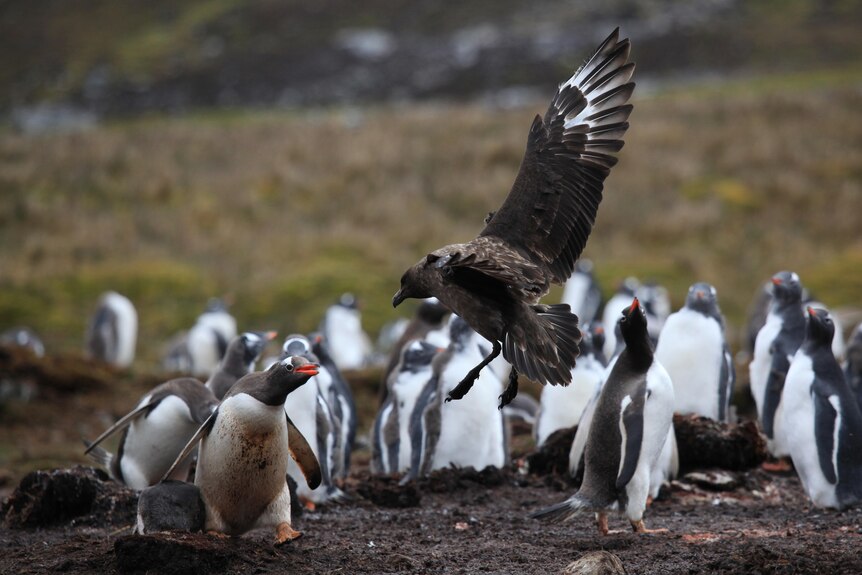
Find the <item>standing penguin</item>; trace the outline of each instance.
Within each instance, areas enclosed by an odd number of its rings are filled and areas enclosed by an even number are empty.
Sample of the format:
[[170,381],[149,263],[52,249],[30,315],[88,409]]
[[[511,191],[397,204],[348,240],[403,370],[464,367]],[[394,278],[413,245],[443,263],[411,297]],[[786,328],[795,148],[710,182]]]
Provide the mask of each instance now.
[[579,359],[572,371],[572,382],[567,386],[544,386],[540,398],[540,409],[537,415],[534,430],[537,445],[541,446],[554,431],[578,425],[587,406],[599,392],[603,381],[604,366],[601,360],[601,343],[593,340],[591,325],[582,334]]
[[[123,417],[91,443],[85,441],[86,453],[104,465],[115,480],[139,490],[155,484],[160,480],[198,428],[216,408],[218,400],[204,384],[194,378],[179,378],[164,383],[156,387],[142,398],[133,411]],[[124,431],[120,440],[117,454],[113,455],[98,447],[101,442],[120,430]],[[191,461],[190,457],[173,465],[172,479],[184,480],[188,477]]]
[[333,413],[334,418],[339,422],[340,443],[341,449],[340,460],[335,463],[333,474],[337,477],[346,478],[349,472],[351,456],[357,430],[357,410],[355,400],[349,385],[332,358],[327,343],[321,334],[313,334],[309,338],[312,342],[312,351],[319,361],[321,367],[330,373],[332,382],[327,391],[327,400]]
[[684,307],[669,316],[661,333],[656,347],[655,356],[667,370],[674,385],[675,399],[675,412],[683,414],[693,413],[722,422],[728,421],[729,404],[735,378],[733,363],[726,340],[724,322],[717,300],[717,293],[714,287],[707,283],[696,283],[690,287]]
[[[303,435],[308,438],[321,470],[321,482],[314,487],[299,480],[297,476],[300,471],[294,461],[288,461],[288,472],[297,482],[297,494],[303,500],[315,504],[341,498],[344,494],[333,482],[333,472],[337,467],[340,459],[341,445],[340,421],[335,418],[328,400],[329,390],[333,383],[333,378],[326,368],[318,365],[315,374],[309,382],[287,397],[284,406],[285,411]],[[302,357],[317,365],[318,358],[312,351],[311,340],[300,334],[288,335],[284,343],[280,362],[291,356]]]
[[269,341],[275,338],[277,333],[273,331],[267,332],[245,332],[231,340],[217,370],[207,380],[206,385],[218,399],[222,398],[236,381],[245,375],[252,372],[255,364]]
[[276,545],[294,539],[301,534],[291,527],[290,491],[286,480],[288,455],[298,464],[310,486],[316,487],[321,482],[321,471],[317,460],[307,441],[285,413],[283,406],[290,393],[300,388],[317,373],[317,366],[301,357],[287,357],[266,371],[247,374],[232,387],[218,407],[187,444],[175,465],[184,459],[200,443],[195,483],[200,489],[206,510],[205,529],[237,536],[254,528],[275,527]]
[[630,307],[624,310],[621,328],[626,345],[603,388],[596,406],[586,445],[584,479],[578,492],[565,501],[534,513],[530,517],[558,522],[569,520],[582,510],[596,511],[599,530],[603,535],[608,533],[607,510],[623,509],[635,532],[648,532],[642,520],[650,485],[650,475],[665,442],[672,423],[673,407],[673,387],[667,373],[654,359],[644,312],[636,297]]
[[781,420],[779,412],[782,392],[786,375],[792,358],[805,338],[805,317],[801,308],[802,287],[798,275],[788,271],[782,271],[772,277],[773,291],[773,301],[766,322],[757,335],[753,359],[749,366],[751,391],[756,404],[759,419],[767,440],[768,449],[773,456],[778,457],[789,455],[788,447],[783,442],[782,430],[776,429]]
[[454,315],[450,323],[450,345],[434,358],[432,376],[416,403],[410,436],[420,444],[413,444],[410,477],[426,475],[433,470],[452,466],[471,467],[480,470],[488,466],[502,468],[509,458],[504,416],[494,403],[503,390],[503,384],[490,369],[480,372],[473,392],[456,402],[444,401],[450,390],[457,386],[467,370],[484,356],[479,344],[486,342],[463,319]]
[[402,347],[400,360],[391,374],[387,384],[390,389],[384,403],[375,419],[372,435],[372,456],[371,465],[373,473],[382,474],[401,473],[409,470],[411,463],[412,444],[411,435],[411,416],[420,394],[432,375],[432,360],[442,349],[427,342],[419,340],[415,340]]
[[95,359],[101,360],[121,368],[129,367],[134,360],[138,325],[137,313],[133,304],[128,298],[116,292],[110,291],[102,295],[96,310],[88,326],[86,338],[86,343],[88,355]]
[[587,325],[596,320],[602,301],[601,290],[593,273],[593,262],[588,259],[581,259],[576,262],[574,271],[566,282],[560,303],[570,304],[571,312],[578,316],[580,325]]
[[846,359],[844,369],[846,380],[860,407],[862,410],[862,323],[853,330],[847,344],[846,353]]
[[786,377],[782,402],[785,434],[795,468],[809,497],[816,506],[842,509],[862,500],[862,413],[845,381],[840,367],[831,349],[835,327],[826,310],[809,308],[805,342],[795,354]]
[[226,303],[217,297],[209,300],[205,310],[197,319],[196,323],[189,331],[187,335],[186,344],[190,362],[192,375],[203,378],[208,377],[217,369],[220,361],[227,349],[228,344],[237,334],[236,319],[229,313]]
[[327,341],[335,364],[342,370],[351,370],[363,367],[371,355],[372,349],[370,341],[361,324],[361,316],[357,300],[353,294],[345,293],[339,298],[338,302],[327,309],[321,324],[320,330]]

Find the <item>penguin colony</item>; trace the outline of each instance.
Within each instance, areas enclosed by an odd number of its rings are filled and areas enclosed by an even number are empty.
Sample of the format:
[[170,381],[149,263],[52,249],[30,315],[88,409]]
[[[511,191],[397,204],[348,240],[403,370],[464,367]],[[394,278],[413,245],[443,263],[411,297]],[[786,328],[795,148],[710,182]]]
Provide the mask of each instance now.
[[[603,308],[591,262],[578,259],[589,236],[606,179],[628,126],[634,64],[627,61],[631,45],[614,31],[571,79],[561,85],[546,115],[533,121],[522,169],[503,207],[487,216],[485,228],[474,241],[437,249],[404,273],[393,306],[410,297],[423,299],[413,320],[400,323],[385,335],[392,346],[386,361],[380,408],[370,433],[372,473],[400,475],[405,482],[445,467],[508,466],[510,422],[530,421],[539,446],[555,431],[578,426],[570,451],[570,471],[583,477],[579,490],[566,500],[531,514],[539,520],[569,521],[584,511],[595,513],[600,533],[609,533],[609,511],[623,513],[636,533],[649,533],[643,518],[648,502],[679,469],[672,413],[693,413],[722,422],[733,422],[734,367],[715,288],[705,282],[691,285],[682,308],[671,314],[670,294],[661,286],[628,278]],[[287,336],[278,356],[258,361],[275,332],[240,332],[222,300],[212,300],[193,327],[173,339],[163,362],[166,368],[194,376],[170,379],[143,396],[133,409],[87,446],[85,451],[106,467],[114,479],[140,491],[137,532],[176,528],[239,535],[256,528],[272,529],[277,544],[299,537],[290,520],[293,495],[310,507],[347,498],[338,484],[347,477],[358,428],[355,401],[341,370],[361,368],[372,361],[373,349],[361,326],[356,299],[347,294],[326,312],[318,334]],[[749,375],[757,416],[776,462],[789,457],[814,505],[842,509],[862,499],[862,330],[857,327],[846,347],[836,318],[806,295],[798,274],[780,271],[768,282],[749,330],[752,354]],[[85,336],[88,354],[123,369],[133,362],[138,316],[126,297],[110,291],[102,297]],[[546,385],[538,403],[517,395],[519,373]],[[4,336],[4,341],[45,352],[36,334],[21,328]],[[567,283],[561,305],[538,304],[552,283]],[[116,454],[104,450],[101,442],[121,431]],[[289,477],[298,485],[292,496]]]

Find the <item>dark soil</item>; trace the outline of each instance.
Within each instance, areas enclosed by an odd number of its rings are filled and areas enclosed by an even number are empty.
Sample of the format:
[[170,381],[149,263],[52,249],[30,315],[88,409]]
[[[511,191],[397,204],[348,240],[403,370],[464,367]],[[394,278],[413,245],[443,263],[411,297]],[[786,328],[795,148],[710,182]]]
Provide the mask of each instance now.
[[[351,476],[343,486],[351,499],[294,516],[294,525],[304,536],[282,546],[273,546],[273,533],[265,529],[232,539],[199,533],[132,534],[137,493],[111,482],[103,472],[86,466],[70,466],[76,459],[70,454],[61,469],[24,473],[0,469],[6,496],[0,511],[0,573],[43,574],[130,573],[557,573],[588,552],[606,550],[619,558],[628,573],[862,574],[862,511],[854,509],[841,512],[812,508],[795,474],[773,474],[760,470],[700,469],[676,481],[646,510],[647,527],[668,531],[649,535],[634,535],[624,517],[612,516],[611,528],[620,532],[599,536],[592,516],[586,513],[563,525],[549,525],[527,518],[530,512],[565,498],[575,490],[558,459],[567,451],[559,446],[529,459],[528,437],[520,435],[513,442],[522,456],[507,470],[446,470],[402,487],[394,477],[371,477],[367,470],[368,450],[358,450]],[[97,405],[106,405],[115,418],[147,382],[134,381],[117,390],[125,400],[103,390],[42,396],[41,402],[8,410],[2,426],[33,451],[52,436],[38,431],[53,424],[69,435],[82,423],[88,436],[100,428]],[[366,389],[368,397],[373,403],[376,390]],[[562,433],[561,445],[570,440]]]

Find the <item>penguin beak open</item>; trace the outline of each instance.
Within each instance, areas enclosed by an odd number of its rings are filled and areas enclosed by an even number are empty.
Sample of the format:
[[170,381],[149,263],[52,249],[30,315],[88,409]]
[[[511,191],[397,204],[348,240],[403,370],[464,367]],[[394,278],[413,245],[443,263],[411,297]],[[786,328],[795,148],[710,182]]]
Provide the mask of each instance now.
[[299,366],[294,371],[301,374],[310,376],[314,376],[318,375],[319,371],[318,370],[319,366],[316,364],[310,363]]
[[393,297],[392,302],[393,308],[395,308],[400,304],[406,299],[402,289],[399,289]]
[[637,297],[635,297],[628,312],[632,313],[639,308],[639,301]]
[[810,307],[807,307],[807,311],[810,317],[815,317],[816,313],[813,307],[808,306]]

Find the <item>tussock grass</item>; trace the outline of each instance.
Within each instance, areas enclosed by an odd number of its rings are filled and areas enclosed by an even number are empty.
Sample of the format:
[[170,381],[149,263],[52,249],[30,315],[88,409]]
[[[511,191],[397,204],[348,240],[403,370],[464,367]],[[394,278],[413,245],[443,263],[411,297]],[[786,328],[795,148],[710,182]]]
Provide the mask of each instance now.
[[[500,110],[473,105],[433,105],[293,112],[262,112],[125,122],[79,133],[44,136],[0,135],[0,326],[26,323],[40,331],[55,350],[81,347],[85,322],[100,292],[111,288],[128,294],[138,306],[141,330],[139,357],[153,363],[170,334],[189,325],[211,295],[232,294],[241,328],[272,327],[284,332],[314,330],[325,306],[346,289],[356,292],[365,304],[364,323],[373,332],[395,315],[389,304],[402,270],[435,246],[471,239],[481,228],[484,214],[500,205],[516,175],[533,114],[544,111],[546,101],[524,109]],[[793,269],[831,306],[859,305],[862,287],[862,241],[858,224],[862,208],[862,96],[859,72],[844,71],[837,82],[760,82],[755,90],[698,89],[657,92],[637,98],[621,160],[609,178],[599,216],[585,255],[592,258],[606,293],[630,273],[665,283],[679,306],[690,283],[712,281],[732,326],[739,326],[756,286],[779,269]]]

